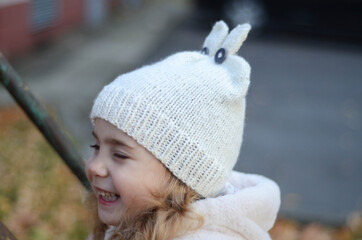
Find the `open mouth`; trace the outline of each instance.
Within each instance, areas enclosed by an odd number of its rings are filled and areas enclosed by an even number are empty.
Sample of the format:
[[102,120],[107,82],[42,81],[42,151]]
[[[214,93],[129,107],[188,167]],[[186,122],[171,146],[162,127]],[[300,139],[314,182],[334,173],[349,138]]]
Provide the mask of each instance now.
[[120,199],[120,195],[119,195],[115,193],[108,192],[100,190],[101,189],[96,189],[96,191],[98,195],[98,199],[100,203],[108,205],[113,203]]
[[99,192],[99,197],[103,200],[109,202],[113,202],[117,200],[120,196],[116,194],[112,193]]

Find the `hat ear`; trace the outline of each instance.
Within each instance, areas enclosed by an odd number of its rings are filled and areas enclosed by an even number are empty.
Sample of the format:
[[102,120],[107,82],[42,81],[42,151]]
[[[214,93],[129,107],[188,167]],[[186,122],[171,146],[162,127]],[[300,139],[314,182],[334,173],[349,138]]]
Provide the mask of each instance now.
[[221,48],[222,48],[226,49],[228,54],[235,54],[240,48],[247,37],[248,34],[251,28],[250,24],[246,24],[248,23],[240,25],[239,25],[232,30],[229,34],[225,40],[222,44]]
[[219,21],[214,24],[214,25],[211,31],[204,41],[202,53],[207,54],[205,55],[213,56],[220,47],[223,42],[227,36],[228,34],[229,29],[225,22],[223,21]]

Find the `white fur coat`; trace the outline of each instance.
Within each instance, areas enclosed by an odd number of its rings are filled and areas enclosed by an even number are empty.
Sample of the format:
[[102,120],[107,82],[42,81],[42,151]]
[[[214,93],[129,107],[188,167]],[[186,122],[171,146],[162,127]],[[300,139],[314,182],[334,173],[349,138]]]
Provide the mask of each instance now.
[[[280,204],[280,193],[278,185],[268,178],[258,175],[241,173],[233,171],[223,195],[215,198],[208,198],[196,202],[192,205],[196,211],[204,217],[204,226],[195,231],[173,240],[266,240],[270,239],[268,232],[272,227],[275,221]],[[107,231],[106,239],[110,235],[112,228]]]

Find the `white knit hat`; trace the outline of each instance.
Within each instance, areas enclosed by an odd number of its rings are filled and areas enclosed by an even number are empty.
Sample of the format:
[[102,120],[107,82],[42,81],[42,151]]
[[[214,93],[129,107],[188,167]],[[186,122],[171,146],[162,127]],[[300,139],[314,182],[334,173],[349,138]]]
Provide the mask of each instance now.
[[112,82],[103,88],[95,100],[90,117],[93,123],[94,118],[101,118],[109,122],[126,133],[151,152],[158,159],[178,178],[204,197],[216,196],[225,184],[237,160],[242,140],[245,109],[245,98],[249,84],[250,66],[244,59],[234,54],[239,50],[250,29],[250,24],[239,25],[228,34],[228,27],[223,21],[219,21],[214,26],[211,32],[206,38],[201,52],[192,51],[176,53],[161,61],[119,76]]

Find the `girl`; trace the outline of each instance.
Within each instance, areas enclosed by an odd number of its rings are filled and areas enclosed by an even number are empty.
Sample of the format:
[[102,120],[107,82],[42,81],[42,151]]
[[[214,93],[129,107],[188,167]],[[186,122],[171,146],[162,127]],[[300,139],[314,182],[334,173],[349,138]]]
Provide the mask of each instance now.
[[94,126],[93,135],[95,139],[94,152],[86,165],[87,176],[92,186],[94,199],[96,200],[95,215],[96,220],[93,234],[88,238],[96,240],[111,239],[143,240],[227,239],[262,240],[269,239],[268,230],[273,226],[280,203],[279,187],[272,181],[262,176],[241,173],[232,171],[237,159],[242,140],[245,109],[245,98],[249,84],[250,66],[244,59],[236,55],[251,27],[247,24],[239,25],[229,33],[227,25],[221,20],[215,24],[211,32],[206,38],[201,52],[183,52],[175,54],[159,62],[120,76],[103,88],[95,100],[90,117]]

